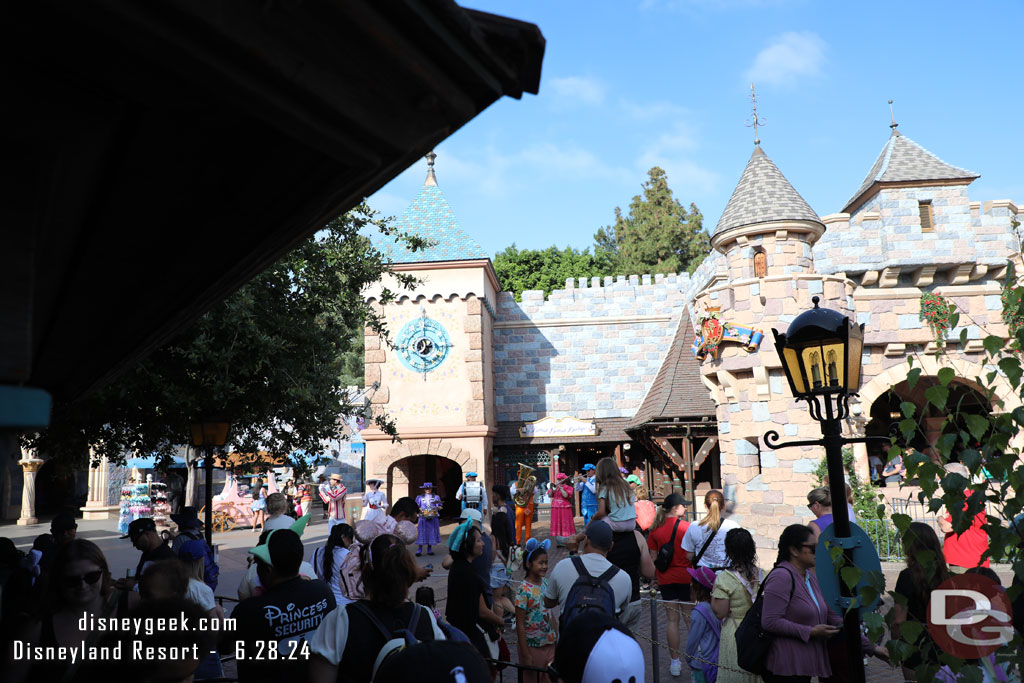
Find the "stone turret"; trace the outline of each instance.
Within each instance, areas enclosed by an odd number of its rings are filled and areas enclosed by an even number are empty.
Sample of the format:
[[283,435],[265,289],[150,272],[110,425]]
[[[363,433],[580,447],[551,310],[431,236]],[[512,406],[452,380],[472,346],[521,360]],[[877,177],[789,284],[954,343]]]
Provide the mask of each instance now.
[[711,238],[712,246],[727,257],[730,280],[811,272],[813,268],[811,248],[824,231],[824,226],[819,217],[757,144]]

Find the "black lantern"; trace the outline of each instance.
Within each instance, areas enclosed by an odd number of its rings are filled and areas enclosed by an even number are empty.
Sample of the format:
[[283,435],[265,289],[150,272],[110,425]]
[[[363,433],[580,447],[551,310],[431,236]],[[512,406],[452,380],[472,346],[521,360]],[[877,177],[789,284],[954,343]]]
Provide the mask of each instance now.
[[864,334],[863,325],[858,325],[837,311],[818,307],[819,299],[816,295],[812,300],[815,307],[799,315],[790,325],[786,333],[780,333],[773,329],[777,350],[794,397],[807,398],[816,395],[848,394],[857,392],[861,377],[861,362]]
[[205,495],[205,534],[207,543],[212,547],[213,517],[213,448],[221,448],[225,445],[229,428],[229,423],[223,420],[211,418],[190,423],[190,430],[193,445],[201,450],[205,457],[204,465],[206,490]]

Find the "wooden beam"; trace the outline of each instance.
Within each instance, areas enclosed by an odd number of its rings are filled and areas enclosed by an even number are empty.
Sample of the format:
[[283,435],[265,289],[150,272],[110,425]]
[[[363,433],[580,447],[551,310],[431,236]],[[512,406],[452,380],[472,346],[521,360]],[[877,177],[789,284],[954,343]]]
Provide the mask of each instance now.
[[695,455],[693,464],[695,469],[699,469],[711,451],[718,442],[718,436],[713,436],[706,439]]
[[691,509],[696,511],[695,483],[695,469],[693,451],[693,443],[692,438],[688,435],[683,438],[682,444],[683,448],[683,460],[685,464],[685,495],[690,501]]

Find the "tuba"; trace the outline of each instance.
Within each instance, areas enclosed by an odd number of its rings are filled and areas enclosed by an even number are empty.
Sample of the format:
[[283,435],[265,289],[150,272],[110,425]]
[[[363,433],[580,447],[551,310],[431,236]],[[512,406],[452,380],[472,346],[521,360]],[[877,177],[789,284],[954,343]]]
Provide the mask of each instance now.
[[529,506],[533,500],[533,496],[537,481],[536,477],[531,473],[535,471],[535,468],[519,463],[520,468],[517,479],[515,483],[516,489],[516,493],[513,497],[515,504],[519,507],[525,508]]

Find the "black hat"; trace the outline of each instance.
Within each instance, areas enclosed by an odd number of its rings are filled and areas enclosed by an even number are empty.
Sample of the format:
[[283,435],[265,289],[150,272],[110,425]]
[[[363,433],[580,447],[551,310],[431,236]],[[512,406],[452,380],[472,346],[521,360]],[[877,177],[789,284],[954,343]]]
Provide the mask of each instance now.
[[436,640],[416,643],[395,651],[389,655],[380,663],[374,681],[385,681],[415,680],[419,683],[490,683],[491,677],[486,664],[477,651],[470,644],[451,640]]
[[69,511],[63,511],[58,513],[51,522],[51,533],[56,534],[71,530],[77,528],[77,524],[74,515]]
[[199,519],[197,509],[193,506],[183,506],[180,513],[170,515],[171,520],[181,529],[198,528],[203,527],[203,522]]
[[139,518],[131,522],[128,529],[128,536],[133,541],[147,531],[156,531],[156,524],[152,518],[144,517],[146,518]]

